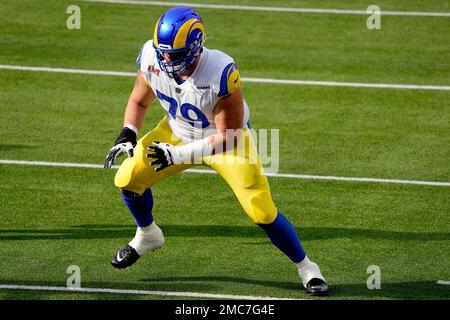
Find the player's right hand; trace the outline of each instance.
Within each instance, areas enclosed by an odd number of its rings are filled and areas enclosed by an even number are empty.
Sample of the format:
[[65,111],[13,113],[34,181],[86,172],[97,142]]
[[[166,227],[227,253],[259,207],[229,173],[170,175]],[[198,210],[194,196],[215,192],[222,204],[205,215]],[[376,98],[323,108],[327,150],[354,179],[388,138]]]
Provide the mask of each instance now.
[[124,127],[121,132],[115,143],[115,146],[111,148],[106,157],[104,164],[104,168],[107,169],[111,168],[114,164],[117,157],[126,154],[130,157],[133,157],[134,153],[133,150],[136,145],[136,139],[137,135],[134,131],[127,127]]
[[133,145],[129,142],[125,142],[127,143],[123,143],[113,146],[107,155],[104,164],[104,168],[107,169],[111,168],[114,165],[116,158],[126,153],[129,157],[133,157]]

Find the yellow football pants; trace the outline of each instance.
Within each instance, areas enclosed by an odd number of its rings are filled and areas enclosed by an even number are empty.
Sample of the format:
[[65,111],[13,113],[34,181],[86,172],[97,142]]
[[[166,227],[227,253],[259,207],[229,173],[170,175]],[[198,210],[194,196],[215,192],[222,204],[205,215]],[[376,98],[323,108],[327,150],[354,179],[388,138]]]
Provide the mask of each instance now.
[[[225,153],[208,156],[202,159],[202,163],[210,167],[223,177],[233,190],[241,205],[253,222],[260,224],[271,224],[277,216],[277,210],[271,196],[269,185],[251,136],[247,129],[244,129],[244,134],[237,146]],[[158,172],[154,171],[155,167],[148,163],[152,160],[146,157],[147,147],[152,145],[153,141],[165,142],[174,145],[182,144],[181,140],[176,137],[168,125],[166,118],[163,118],[155,128],[140,139],[134,149],[134,156],[124,160],[115,177],[115,185],[122,189],[141,194],[148,188],[167,177],[182,171],[193,166],[195,164],[178,164],[170,166]]]

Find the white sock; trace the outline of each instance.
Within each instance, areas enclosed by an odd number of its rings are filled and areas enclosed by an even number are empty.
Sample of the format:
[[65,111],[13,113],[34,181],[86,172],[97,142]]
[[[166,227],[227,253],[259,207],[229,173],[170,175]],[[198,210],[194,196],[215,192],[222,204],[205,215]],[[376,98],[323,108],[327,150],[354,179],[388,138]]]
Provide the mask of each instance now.
[[149,226],[141,228],[142,227],[137,228],[135,236],[129,243],[130,246],[133,247],[140,256],[152,250],[159,248],[163,245],[164,241],[164,237],[161,229],[157,226],[155,222],[152,222]]
[[294,263],[297,265],[298,269],[302,269],[309,265],[311,262],[307,256],[305,256],[305,258],[301,261],[297,263]]

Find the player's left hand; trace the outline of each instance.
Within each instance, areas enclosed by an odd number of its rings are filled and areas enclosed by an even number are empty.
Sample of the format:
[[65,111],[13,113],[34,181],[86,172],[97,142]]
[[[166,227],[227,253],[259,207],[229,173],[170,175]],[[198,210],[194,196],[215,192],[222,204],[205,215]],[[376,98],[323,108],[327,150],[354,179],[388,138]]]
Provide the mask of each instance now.
[[162,143],[158,141],[154,141],[152,146],[150,146],[146,149],[151,152],[146,155],[147,158],[151,158],[156,159],[150,162],[150,165],[161,165],[157,167],[156,166],[155,171],[158,172],[170,166],[181,162],[179,158],[178,153],[174,146],[168,143]]

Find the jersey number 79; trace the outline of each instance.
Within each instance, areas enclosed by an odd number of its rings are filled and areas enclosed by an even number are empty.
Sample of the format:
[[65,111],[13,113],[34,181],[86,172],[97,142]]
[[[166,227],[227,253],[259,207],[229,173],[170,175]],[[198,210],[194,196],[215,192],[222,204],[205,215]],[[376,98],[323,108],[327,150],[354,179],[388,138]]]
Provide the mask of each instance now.
[[[193,105],[189,103],[183,103],[180,107],[180,112],[183,117],[193,126],[197,128],[201,127],[202,129],[207,128],[210,124],[206,116],[200,109]],[[178,104],[176,100],[170,97],[169,97],[157,90],[156,91],[158,99],[163,100],[169,103],[169,114],[175,121],[178,107]],[[193,112],[196,118],[191,117]]]

